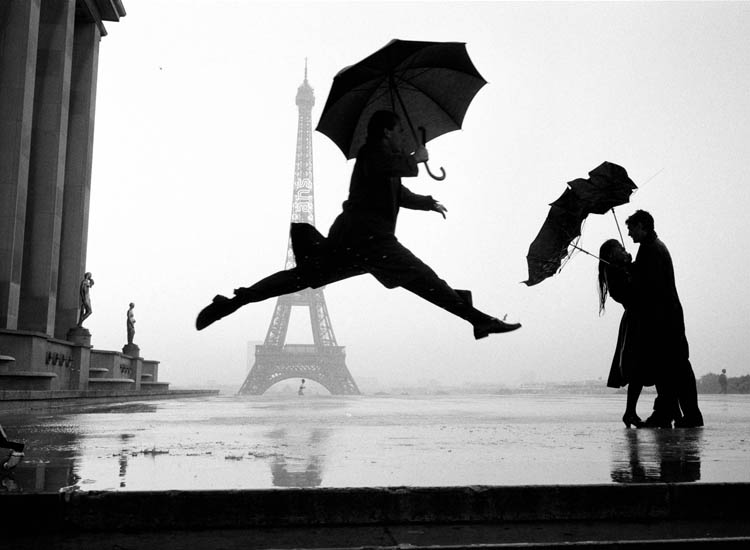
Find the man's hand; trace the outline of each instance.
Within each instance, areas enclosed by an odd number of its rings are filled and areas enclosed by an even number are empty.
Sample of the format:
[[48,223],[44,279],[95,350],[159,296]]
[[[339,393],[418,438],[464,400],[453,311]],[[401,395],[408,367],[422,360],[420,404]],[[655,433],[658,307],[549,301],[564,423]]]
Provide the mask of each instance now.
[[437,212],[441,214],[445,220],[446,216],[447,208],[445,207],[440,203],[436,201],[435,200],[434,206],[433,204],[432,210]]
[[423,146],[419,146],[414,153],[414,158],[417,163],[426,162],[429,160],[429,155],[427,149]]

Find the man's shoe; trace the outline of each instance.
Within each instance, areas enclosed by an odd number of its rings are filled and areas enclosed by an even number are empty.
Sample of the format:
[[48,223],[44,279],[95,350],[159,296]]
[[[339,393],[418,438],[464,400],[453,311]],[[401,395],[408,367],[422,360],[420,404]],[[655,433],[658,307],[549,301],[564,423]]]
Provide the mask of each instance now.
[[644,427],[649,428],[655,428],[672,429],[672,421],[654,414],[647,418],[644,423]]
[[236,311],[242,305],[239,303],[222,295],[217,295],[213,300],[213,302],[204,308],[199,314],[196,320],[196,329],[200,331],[216,321]]
[[692,428],[703,427],[704,423],[702,418],[687,417],[683,417],[674,421],[674,428]]
[[521,323],[506,323],[506,322],[496,318],[491,318],[490,320],[476,325],[474,325],[474,336],[476,340],[486,337],[490,334],[495,333],[503,333],[513,331],[521,327]]

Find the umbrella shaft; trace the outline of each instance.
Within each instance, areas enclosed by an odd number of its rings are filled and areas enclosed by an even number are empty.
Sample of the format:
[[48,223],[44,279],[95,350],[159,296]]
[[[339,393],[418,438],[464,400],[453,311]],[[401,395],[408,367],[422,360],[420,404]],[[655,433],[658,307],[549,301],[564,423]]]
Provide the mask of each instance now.
[[624,247],[625,245],[623,237],[617,217],[614,208],[614,206],[611,210],[611,211],[615,220],[615,221],[620,238],[621,243],[622,243]]
[[594,257],[594,258],[607,264],[611,263],[607,261],[602,259],[595,255],[580,247],[576,245],[571,243],[570,247],[571,246],[576,249],[583,252],[588,255]]
[[[405,105],[398,91],[393,75],[389,75],[389,85],[392,96],[395,95],[397,99],[408,125],[414,139],[417,144],[420,144],[420,140],[419,140],[415,129],[406,109]],[[394,107],[394,113],[395,111],[395,105]]]

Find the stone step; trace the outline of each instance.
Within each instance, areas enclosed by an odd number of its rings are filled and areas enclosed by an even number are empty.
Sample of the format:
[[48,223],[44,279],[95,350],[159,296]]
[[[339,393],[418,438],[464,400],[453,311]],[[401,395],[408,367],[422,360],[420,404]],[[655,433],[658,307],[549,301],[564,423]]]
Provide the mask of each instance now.
[[750,483],[657,483],[625,485],[537,486],[498,487],[490,486],[441,487],[301,488],[224,491],[216,490],[158,491],[73,491],[56,494],[0,494],[0,507],[7,511],[6,520],[33,511],[41,526],[48,530],[117,531],[277,530],[300,533],[315,530],[339,533],[348,529],[359,538],[386,528],[393,539],[363,542],[360,546],[345,542],[338,547],[410,545],[415,546],[492,544],[522,542],[732,539],[750,537],[750,510],[742,504],[750,500]]
[[[554,541],[465,544],[437,544],[422,546],[405,543],[399,544],[371,544],[372,540],[393,541],[386,529],[376,533],[364,532],[360,529],[350,530],[342,527],[332,531],[313,529],[302,531],[281,532],[262,529],[249,530],[165,531],[130,533],[117,532],[93,533],[69,532],[63,535],[41,534],[34,537],[24,537],[14,533],[6,537],[9,547],[15,550],[27,550],[43,548],[74,548],[80,550],[99,550],[103,548],[128,548],[170,550],[185,550],[197,548],[220,548],[224,550],[440,550],[552,550],[574,548],[584,548],[588,550],[622,550],[663,549],[676,550],[713,549],[722,550],[747,549],[750,542],[750,537],[713,537],[661,539]],[[102,543],[103,535],[106,539],[106,547]],[[542,528],[540,534],[546,531]]]

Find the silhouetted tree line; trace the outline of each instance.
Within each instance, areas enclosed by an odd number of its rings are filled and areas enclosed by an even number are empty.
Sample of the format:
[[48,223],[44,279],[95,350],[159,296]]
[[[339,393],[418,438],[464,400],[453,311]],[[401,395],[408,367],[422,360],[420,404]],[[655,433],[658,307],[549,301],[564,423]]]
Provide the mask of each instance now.
[[[697,388],[699,393],[720,393],[721,389],[719,381],[719,374],[709,373],[700,378],[697,382]],[[735,393],[746,394],[750,393],[750,374],[737,377],[727,377],[727,393]]]

